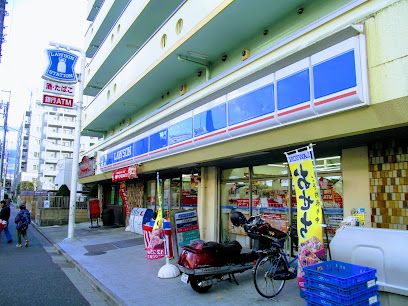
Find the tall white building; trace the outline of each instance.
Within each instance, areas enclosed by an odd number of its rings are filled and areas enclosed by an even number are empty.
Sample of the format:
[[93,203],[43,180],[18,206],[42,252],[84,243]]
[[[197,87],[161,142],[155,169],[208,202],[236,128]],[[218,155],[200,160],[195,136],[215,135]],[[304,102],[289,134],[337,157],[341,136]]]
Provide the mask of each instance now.
[[[42,105],[39,99],[32,106],[25,113],[21,128],[21,147],[20,170],[19,181],[29,181],[33,182],[36,190],[58,190],[60,184],[56,185],[55,179],[58,173],[58,169],[57,164],[63,160],[72,159],[73,155],[75,132],[76,110],[46,106]],[[93,146],[99,139],[94,137],[81,136],[81,150],[86,150]]]

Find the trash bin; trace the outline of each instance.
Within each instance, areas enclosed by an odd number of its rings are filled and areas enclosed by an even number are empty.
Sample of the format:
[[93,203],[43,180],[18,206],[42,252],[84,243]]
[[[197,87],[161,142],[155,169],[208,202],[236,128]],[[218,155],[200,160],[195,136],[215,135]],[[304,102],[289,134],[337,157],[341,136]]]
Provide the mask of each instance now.
[[113,209],[109,208],[108,209],[104,209],[102,212],[102,221],[104,226],[110,226],[114,225],[114,213]]

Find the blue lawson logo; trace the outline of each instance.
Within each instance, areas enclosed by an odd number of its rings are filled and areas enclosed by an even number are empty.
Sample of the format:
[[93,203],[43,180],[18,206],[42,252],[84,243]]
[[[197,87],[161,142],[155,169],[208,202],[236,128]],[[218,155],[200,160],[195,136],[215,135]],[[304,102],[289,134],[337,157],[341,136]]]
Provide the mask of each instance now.
[[46,79],[63,83],[77,83],[77,77],[74,69],[78,56],[72,53],[66,51],[55,49],[48,49],[47,51],[50,64],[43,75],[43,78]]

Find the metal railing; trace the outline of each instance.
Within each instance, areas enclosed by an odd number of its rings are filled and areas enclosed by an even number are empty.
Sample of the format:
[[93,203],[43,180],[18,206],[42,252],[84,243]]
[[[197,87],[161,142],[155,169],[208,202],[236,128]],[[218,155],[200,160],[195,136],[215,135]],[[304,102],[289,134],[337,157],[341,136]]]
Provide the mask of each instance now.
[[[37,207],[39,208],[43,208],[47,206],[49,207],[47,208],[54,208],[69,209],[70,200],[70,196],[37,196],[36,199]],[[76,202],[76,209],[88,209],[88,204],[86,198],[82,198],[84,199],[77,199]],[[48,200],[48,205],[44,205],[45,202],[46,204]]]

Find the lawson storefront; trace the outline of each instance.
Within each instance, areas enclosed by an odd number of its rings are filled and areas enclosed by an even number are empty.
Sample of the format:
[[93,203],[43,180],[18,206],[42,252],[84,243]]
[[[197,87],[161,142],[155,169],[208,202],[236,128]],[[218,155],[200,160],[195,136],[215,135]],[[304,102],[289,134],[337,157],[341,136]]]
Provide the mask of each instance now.
[[[365,41],[364,35],[356,35],[345,39],[334,37],[331,41],[307,48],[298,54],[274,64],[220,91],[217,96],[212,95],[176,112],[177,116],[170,116],[162,124],[142,129],[127,140],[99,154],[99,173],[109,173],[116,169],[140,164],[138,178],[127,181],[129,206],[155,208],[157,198],[154,175],[159,171],[163,180],[164,201],[166,209],[198,209],[202,238],[226,240],[240,234],[229,230],[228,216],[231,209],[240,209],[246,214],[264,212],[271,221],[283,227],[290,221],[289,207],[294,206],[290,180],[283,152],[299,145],[312,141],[316,142],[320,181],[327,198],[327,207],[334,223],[343,215],[342,164],[342,146],[331,143],[330,138],[336,133],[331,133],[330,119],[338,113],[368,106],[368,92]],[[119,184],[106,181],[103,185],[104,201],[120,205]],[[324,149],[319,149],[320,140]]]

